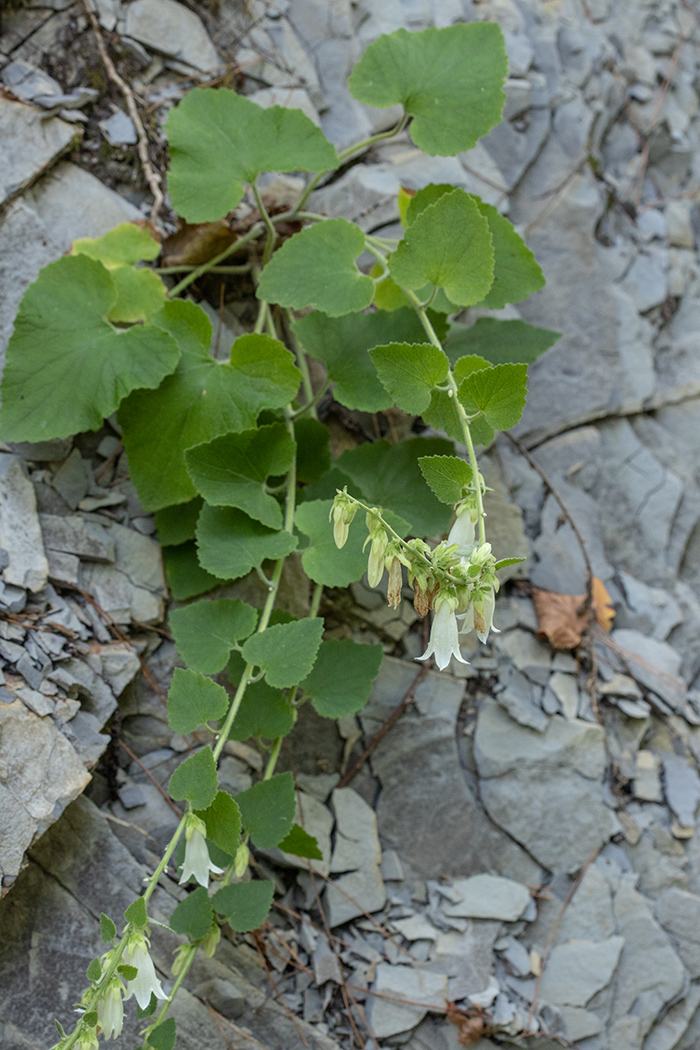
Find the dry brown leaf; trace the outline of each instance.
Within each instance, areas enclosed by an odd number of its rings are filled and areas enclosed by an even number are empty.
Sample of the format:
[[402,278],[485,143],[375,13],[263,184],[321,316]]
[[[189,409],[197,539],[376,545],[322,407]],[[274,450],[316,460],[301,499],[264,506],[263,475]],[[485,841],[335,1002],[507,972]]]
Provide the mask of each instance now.
[[191,225],[181,220],[179,230],[167,238],[164,244],[162,266],[188,265],[197,266],[207,262],[223,251],[236,240],[238,234],[231,230],[225,219],[220,219],[215,222]]
[[[588,612],[585,608],[586,595],[568,595],[533,587],[532,596],[538,621],[537,636],[548,640],[553,647],[559,649],[575,649],[580,643],[581,637],[588,623]],[[607,634],[610,630],[615,614],[611,598],[601,580],[593,577],[593,610],[598,624]]]

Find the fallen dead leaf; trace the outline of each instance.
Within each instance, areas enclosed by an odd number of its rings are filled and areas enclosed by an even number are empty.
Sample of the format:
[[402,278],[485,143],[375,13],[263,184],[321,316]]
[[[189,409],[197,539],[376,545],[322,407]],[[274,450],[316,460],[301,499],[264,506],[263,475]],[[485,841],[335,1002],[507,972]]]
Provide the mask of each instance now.
[[[533,587],[532,596],[538,621],[537,636],[548,640],[553,647],[559,649],[574,649],[580,644],[582,635],[588,624],[589,612],[585,607],[585,595],[569,595]],[[596,621],[603,631],[609,634],[615,614],[611,598],[601,580],[594,576],[592,591],[592,605]]]
[[179,230],[167,238],[164,244],[162,266],[188,265],[195,266],[203,264],[219,254],[236,240],[238,234],[232,230],[224,218],[215,222],[199,224],[189,224],[181,221]]

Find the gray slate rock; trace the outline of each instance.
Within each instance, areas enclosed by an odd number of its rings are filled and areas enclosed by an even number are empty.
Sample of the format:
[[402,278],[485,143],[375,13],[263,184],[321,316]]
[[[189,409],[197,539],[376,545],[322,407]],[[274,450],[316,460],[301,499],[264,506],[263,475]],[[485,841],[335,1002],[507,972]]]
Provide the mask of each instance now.
[[407,966],[393,966],[381,962],[377,967],[374,990],[384,995],[413,1000],[419,1005],[393,1001],[389,998],[371,997],[368,1006],[368,1019],[372,1030],[377,1037],[383,1039],[409,1030],[422,1020],[431,1005],[442,1011],[448,992],[448,981],[446,976]]
[[694,894],[674,887],[661,894],[656,905],[656,917],[663,928],[671,935],[678,946],[679,953],[692,978],[700,977],[700,897]]
[[473,876],[468,879],[455,881],[451,887],[462,898],[444,908],[445,915],[450,916],[484,919],[497,919],[514,923],[522,916],[531,899],[528,889],[520,883],[494,875],[483,874]]
[[44,552],[34,489],[26,474],[21,458],[0,452],[0,546],[7,553],[8,564],[2,571],[4,582],[12,586],[36,592],[45,586],[48,576],[48,566]]
[[221,64],[219,56],[201,20],[192,10],[173,0],[134,0],[125,9],[124,33],[154,50],[172,57],[198,70],[209,72],[216,70]]
[[474,747],[475,758],[481,781],[481,798],[491,819],[519,842],[541,863],[551,870],[572,870],[580,866],[615,833],[618,825],[613,813],[604,803],[602,783],[606,762],[603,727],[580,721],[569,721],[553,715],[545,732],[539,733],[514,723],[493,701],[485,700],[479,711]]
[[553,1004],[584,1007],[594,995],[611,981],[625,943],[624,937],[616,936],[601,942],[579,940],[568,944],[557,945],[552,949],[544,971],[541,987],[542,998]]
[[54,117],[46,119],[46,114],[41,110],[20,102],[15,102],[0,96],[0,138],[4,144],[3,152],[0,158],[0,203],[9,200],[46,170],[71,144],[75,135],[75,129],[72,125]]

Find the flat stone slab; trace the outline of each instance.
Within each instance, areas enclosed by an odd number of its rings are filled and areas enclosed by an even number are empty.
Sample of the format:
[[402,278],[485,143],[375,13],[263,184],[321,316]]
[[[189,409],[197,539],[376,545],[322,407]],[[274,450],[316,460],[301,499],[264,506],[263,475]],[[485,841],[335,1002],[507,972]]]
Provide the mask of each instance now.
[[47,118],[44,110],[0,96],[0,141],[4,144],[0,156],[0,204],[14,196],[35,179],[70,146],[77,133],[76,126],[55,117]]
[[622,936],[614,936],[602,942],[578,941],[553,947],[542,978],[541,993],[543,998],[552,1004],[584,1007],[592,997],[609,983],[618,964],[625,941]]
[[530,893],[526,887],[512,880],[498,876],[483,874],[454,882],[452,888],[460,895],[462,899],[444,909],[446,916],[485,919],[497,919],[513,922],[520,918],[530,902]]
[[172,0],[134,0],[125,10],[125,34],[153,49],[177,59],[203,72],[210,72],[221,66],[219,56],[200,19],[193,11]]

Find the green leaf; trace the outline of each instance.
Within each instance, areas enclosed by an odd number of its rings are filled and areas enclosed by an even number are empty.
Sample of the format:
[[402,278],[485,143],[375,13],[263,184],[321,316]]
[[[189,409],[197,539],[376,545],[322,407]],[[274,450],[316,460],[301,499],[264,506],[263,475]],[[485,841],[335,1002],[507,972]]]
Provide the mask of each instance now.
[[138,974],[138,968],[132,965],[125,964],[121,964],[117,966],[118,973],[127,981],[134,981]]
[[168,789],[171,796],[175,801],[187,800],[195,810],[207,809],[214,799],[217,792],[217,775],[216,764],[211,747],[206,746],[186,759],[179,765],[171,776]]
[[456,361],[453,367],[453,374],[455,379],[458,384],[471,373],[492,367],[491,364],[479,355],[466,355]]
[[220,718],[225,714],[229,704],[229,699],[225,689],[210,679],[189,669],[175,668],[168,694],[167,710],[169,727],[176,733],[185,734],[193,732],[200,726]]
[[410,200],[406,212],[406,220],[404,224],[407,229],[423,211],[438,200],[444,195],[452,192],[455,188],[452,184],[431,184],[417,191]]
[[372,683],[379,672],[383,654],[382,646],[360,644],[348,639],[336,640],[322,641],[316,662],[311,672],[301,684],[303,692],[311,696],[313,706],[319,715],[328,718],[341,718],[350,716],[363,708],[371,690]]
[[189,502],[161,509],[154,514],[154,519],[160,544],[164,547],[169,546],[177,546],[195,538],[196,523],[203,504],[202,498],[198,496]]
[[160,254],[161,244],[147,229],[133,222],[126,222],[117,226],[98,238],[81,238],[74,241],[71,248],[71,254],[84,254],[91,258],[99,261],[109,268],[121,265],[131,265],[144,260],[152,261]]
[[288,733],[294,725],[296,716],[294,706],[285,694],[272,688],[264,680],[248,686],[229,734],[230,739],[246,741],[250,738],[264,738],[273,740]]
[[207,837],[228,855],[234,856],[238,847],[241,828],[241,814],[237,802],[227,792],[219,790],[208,808],[196,814],[206,823]]
[[98,1020],[98,1014],[96,1010],[94,1011],[90,1011],[82,1015],[82,1020],[87,1027],[96,1027]]
[[158,1006],[159,1001],[153,993],[151,993],[151,997],[147,1006],[142,1011],[141,1007],[137,1005],[137,1018],[140,1019],[151,1016],[155,1013]]
[[470,423],[470,430],[473,442],[475,446],[488,446],[493,440],[495,436],[494,428],[488,422],[483,415],[480,415]]
[[148,1033],[147,1040],[147,1045],[155,1050],[173,1050],[176,1043],[176,1022],[174,1018],[168,1017]]
[[185,450],[228,433],[254,428],[258,413],[264,408],[278,408],[288,403],[295,395],[301,379],[292,354],[280,342],[265,335],[243,335],[233,344],[230,363],[216,361],[209,354],[212,326],[205,313],[193,303],[177,300],[166,304],[154,320],[175,339],[181,350],[181,360],[174,374],[166,379],[155,392],[135,392],[121,406],[119,414],[131,475],[145,509],[154,510],[192,499],[197,493],[185,465]]
[[170,156],[168,189],[176,211],[191,223],[212,221],[220,218],[236,207],[244,194],[243,182],[253,184],[263,172],[315,171],[335,168],[338,163],[337,153],[318,127],[304,114],[298,110],[274,106],[266,109],[228,89],[197,89],[189,92],[175,109],[171,110],[166,126]]
[[542,271],[533,254],[508,220],[499,214],[496,208],[482,201],[478,197],[473,197],[477,207],[488,223],[492,239],[494,255],[494,276],[493,285],[483,300],[477,305],[493,309],[500,309],[509,303],[516,303],[525,299],[532,293],[544,287],[545,281]]
[[525,404],[527,389],[527,364],[503,364],[488,369],[474,372],[462,381],[459,388],[459,400],[470,415],[482,411],[487,422],[497,430],[506,430],[515,425],[521,417]]
[[296,444],[282,422],[239,433],[224,435],[207,444],[198,445],[185,453],[186,470],[198,491],[210,505],[236,507],[270,528],[280,529],[284,523],[279,501],[264,491],[264,483],[270,475],[285,475],[294,460]]
[[310,500],[297,507],[295,519],[296,527],[309,538],[309,545],[302,553],[302,566],[307,575],[316,583],[334,587],[346,587],[351,583],[361,579],[367,568],[367,554],[361,550],[367,533],[360,524],[351,525],[348,539],[341,550],[336,547],[333,537],[333,529],[329,521],[333,500]]
[[138,388],[155,388],[177,366],[179,357],[178,345],[169,334],[150,325],[138,325],[119,332],[106,319],[118,299],[114,280],[102,264],[83,255],[65,256],[44,268],[22,298],[7,352],[7,363],[3,374],[0,430],[5,441],[39,441],[99,428],[124,397]]
[[463,498],[472,481],[473,473],[468,463],[455,456],[445,456],[439,455],[419,458],[419,466],[425,480],[437,498],[442,503],[453,505]]
[[248,638],[242,649],[242,655],[247,662],[252,663],[264,670],[266,681],[274,688],[286,688],[296,685],[310,672],[320,645],[324,627],[322,618],[310,618],[270,627]]
[[197,531],[198,555],[200,562],[205,569],[219,577],[232,580],[242,577],[266,560],[276,560],[290,554],[298,545],[298,538],[285,531],[274,531],[249,517],[238,509],[213,507],[205,504],[200,515]]
[[358,101],[377,107],[402,104],[406,113],[414,117],[410,129],[414,144],[430,155],[452,156],[470,149],[500,121],[505,98],[502,88],[507,72],[507,60],[502,31],[494,22],[461,23],[445,28],[429,28],[421,32],[409,32],[403,29],[381,37],[368,47],[349,78],[349,90]]
[[102,968],[98,958],[94,958],[87,969],[86,976],[89,981],[94,982],[99,980],[102,974]]
[[293,323],[293,332],[308,354],[325,364],[329,379],[335,384],[334,397],[348,408],[374,412],[390,407],[391,399],[378,379],[368,351],[374,347],[394,342],[416,343],[424,340],[424,331],[413,308],[404,308],[391,314],[380,312],[353,315],[340,318],[332,318],[318,311],[307,315]]
[[514,564],[517,564],[525,561],[526,559],[522,557],[512,557],[506,558],[500,560],[495,563],[494,567],[495,571]]
[[365,249],[365,235],[360,228],[344,219],[338,218],[320,222],[303,230],[286,241],[263,270],[258,287],[258,298],[296,309],[314,307],[333,317],[363,310],[371,304],[374,292],[374,283],[370,277],[361,274],[355,262]]
[[279,844],[278,848],[287,853],[300,857],[316,860],[323,860],[323,855],[318,846],[317,839],[302,828],[298,824],[294,823],[291,830],[288,834]]
[[158,275],[151,270],[133,268],[138,261],[155,259],[161,252],[161,244],[145,229],[133,223],[123,223],[99,238],[82,238],[73,242],[71,254],[83,254],[102,263],[110,271],[116,286],[118,295],[116,304],[110,312],[109,320],[120,323],[130,323],[147,319],[161,308],[166,299],[166,288]]
[[204,886],[200,886],[185,897],[175,908],[170,918],[169,925],[176,933],[186,935],[195,941],[200,939],[208,934],[214,921],[214,912],[207,890]]
[[274,883],[267,880],[258,880],[221,887],[214,895],[212,901],[215,910],[224,917],[235,932],[251,932],[261,927],[267,918],[271,907],[274,894]]
[[426,490],[418,462],[419,457],[434,454],[450,454],[453,450],[452,443],[443,439],[418,437],[394,445],[384,440],[365,444],[344,453],[337,461],[338,469],[349,475],[370,504],[390,509],[410,523],[412,534],[419,537],[439,535],[449,526],[449,513],[442,504]]
[[126,922],[140,929],[144,928],[148,922],[146,903],[142,896],[130,904],[124,914]]
[[427,283],[433,287],[442,288],[451,302],[460,306],[468,306],[480,301],[488,292],[493,282],[494,258],[488,222],[481,214],[473,197],[459,189],[454,189],[423,210],[409,228],[396,250],[389,258],[389,268],[392,276],[400,286],[416,291],[424,288]]
[[257,847],[262,848],[273,848],[291,831],[295,810],[295,794],[293,773],[285,772],[262,781],[238,795],[236,800],[241,811],[244,827]]
[[479,354],[492,364],[515,363],[531,363],[552,346],[560,337],[560,333],[528,324],[519,320],[500,320],[493,318],[479,318],[471,328],[456,322],[452,325],[444,345],[445,351],[452,363],[465,354]]
[[394,400],[398,407],[409,413],[419,415],[429,406],[433,385],[444,382],[449,368],[449,362],[442,350],[431,344],[424,343],[418,344],[392,343],[388,345],[376,347],[370,351],[370,356],[377,370],[380,380]]
[[116,936],[116,927],[112,919],[108,917],[105,913],[102,913],[100,917],[100,932],[103,943],[107,944],[112,942]]
[[170,628],[178,651],[189,668],[202,674],[216,674],[226,666],[230,653],[236,642],[252,633],[256,626],[258,614],[254,608],[240,600],[221,599],[201,601],[170,612]]
[[177,546],[165,547],[162,552],[163,560],[170,590],[173,598],[180,602],[207,592],[226,581],[207,572],[199,563],[196,546],[192,541]]
[[442,430],[451,438],[463,444],[464,438],[460,418],[455,399],[449,391],[433,390],[429,407],[422,414],[423,420],[437,430]]
[[327,427],[316,419],[308,418],[301,418],[295,421],[295,439],[297,443],[297,454],[296,465],[297,481],[304,483],[309,483],[318,479],[330,468],[331,460],[329,441],[329,431]]

